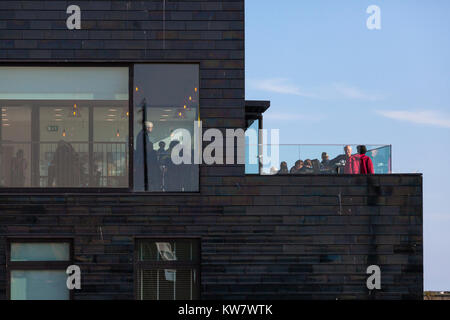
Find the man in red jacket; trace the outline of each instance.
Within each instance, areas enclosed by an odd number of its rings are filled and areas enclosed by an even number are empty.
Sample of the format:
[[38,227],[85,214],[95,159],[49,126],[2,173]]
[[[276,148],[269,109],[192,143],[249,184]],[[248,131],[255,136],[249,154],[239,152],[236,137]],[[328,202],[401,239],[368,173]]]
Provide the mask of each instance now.
[[367,148],[363,145],[362,145],[357,146],[357,147],[359,162],[359,172],[354,172],[352,173],[369,174],[374,174],[374,168],[373,163],[370,157],[366,156]]
[[349,144],[344,147],[345,155],[345,160],[344,173],[347,174],[354,174],[359,173],[359,162],[358,155],[352,155],[352,148]]

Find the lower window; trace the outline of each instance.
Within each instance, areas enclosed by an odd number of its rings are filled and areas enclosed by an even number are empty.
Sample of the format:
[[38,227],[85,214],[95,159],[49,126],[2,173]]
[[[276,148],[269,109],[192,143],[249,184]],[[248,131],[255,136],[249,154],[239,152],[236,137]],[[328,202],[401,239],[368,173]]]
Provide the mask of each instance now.
[[67,278],[66,269],[71,263],[71,245],[69,241],[41,240],[11,240],[8,245],[8,263],[9,285],[9,296],[11,300],[70,300],[70,293],[66,284]]
[[161,239],[154,240],[139,240],[137,243],[136,261],[137,279],[137,298],[140,300],[193,300],[199,298],[199,241],[188,239],[190,240],[179,239],[175,240]]

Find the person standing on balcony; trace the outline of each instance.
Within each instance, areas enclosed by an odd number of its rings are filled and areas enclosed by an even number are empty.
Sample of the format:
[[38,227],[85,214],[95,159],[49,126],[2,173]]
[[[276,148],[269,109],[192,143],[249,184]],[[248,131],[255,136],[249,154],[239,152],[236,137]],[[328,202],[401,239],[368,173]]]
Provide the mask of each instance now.
[[322,152],[321,157],[322,161],[320,163],[320,168],[323,169],[328,169],[329,165],[330,167],[330,163],[329,154],[328,156],[327,152]]
[[356,157],[352,156],[352,148],[350,145],[346,145],[344,148],[345,156],[345,160],[344,173],[347,174],[353,174],[358,173],[358,169],[356,166],[355,162],[355,158]]
[[286,162],[284,161],[283,160],[280,164],[280,169],[277,174],[289,174],[289,170]]
[[359,164],[358,173],[363,174],[374,174],[374,167],[371,158],[366,155],[367,149],[365,145],[361,145],[357,146],[357,148],[358,153],[357,157]]
[[290,173],[292,174],[296,174],[300,173],[300,169],[302,169],[303,165],[304,164],[302,160],[298,160],[294,163],[296,164],[290,169]]
[[303,174],[310,174],[314,173],[313,164],[312,166],[312,161],[310,159],[306,159],[304,162],[304,165],[299,172]]

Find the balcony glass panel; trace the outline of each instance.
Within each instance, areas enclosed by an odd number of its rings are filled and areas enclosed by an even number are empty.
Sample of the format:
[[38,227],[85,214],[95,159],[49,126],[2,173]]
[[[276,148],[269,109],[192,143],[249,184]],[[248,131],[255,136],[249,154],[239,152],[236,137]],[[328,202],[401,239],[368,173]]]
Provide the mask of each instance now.
[[[357,151],[357,145],[273,145],[262,144],[258,145],[247,145],[247,152],[260,150],[256,160],[248,156],[246,158],[246,172],[255,174],[254,169],[259,160],[260,169],[259,174],[264,175],[305,174],[363,174],[361,155]],[[373,164],[374,174],[387,174],[392,173],[391,158],[391,145],[365,145],[367,150],[366,154],[370,159]]]

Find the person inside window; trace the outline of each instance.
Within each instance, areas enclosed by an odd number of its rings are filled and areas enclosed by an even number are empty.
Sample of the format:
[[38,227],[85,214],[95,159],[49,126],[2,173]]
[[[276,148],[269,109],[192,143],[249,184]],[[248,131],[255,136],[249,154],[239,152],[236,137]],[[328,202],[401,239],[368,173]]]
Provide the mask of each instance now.
[[48,187],[80,187],[85,185],[87,176],[84,167],[84,165],[80,157],[71,144],[61,139],[58,144],[51,162],[48,169]]
[[157,151],[157,157],[158,161],[160,164],[164,162],[164,158],[168,157],[168,151],[165,150],[165,147],[166,145],[164,141],[161,141],[157,144],[159,145],[159,149]]
[[300,173],[300,171],[304,164],[302,160],[298,160],[294,163],[296,164],[290,169],[290,173],[292,174],[296,174]]
[[19,149],[16,154],[16,156],[12,158],[11,173],[11,186],[18,187],[24,187],[25,185],[25,172],[27,168],[28,164],[27,160],[24,157],[24,151],[21,149]]
[[371,158],[366,155],[367,149],[365,145],[359,145],[357,147],[359,163],[359,172],[357,173],[364,174],[374,174],[374,167]]

